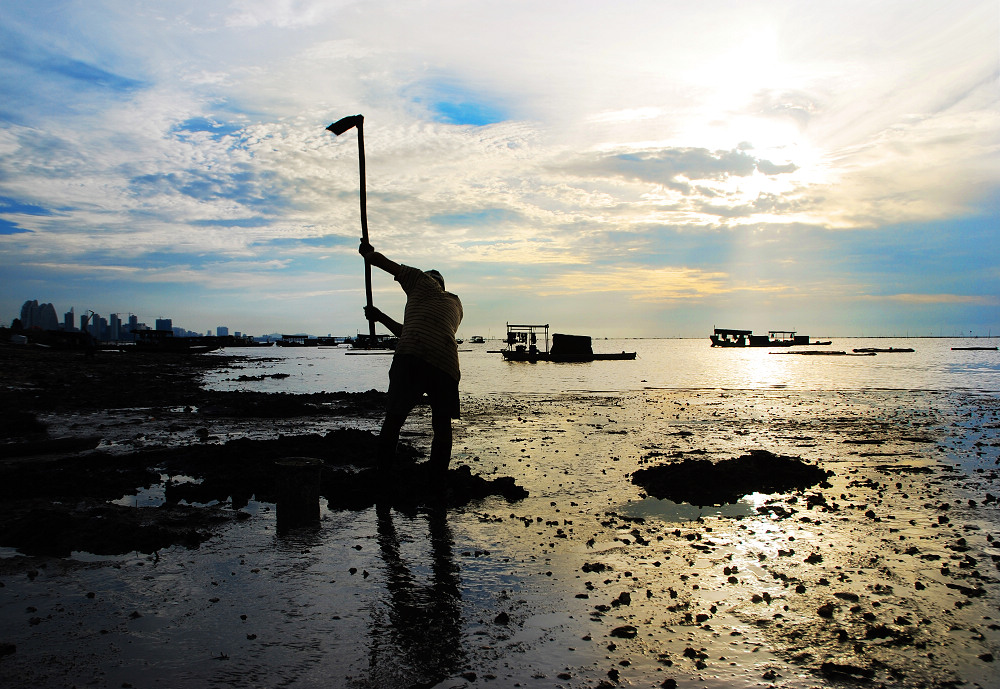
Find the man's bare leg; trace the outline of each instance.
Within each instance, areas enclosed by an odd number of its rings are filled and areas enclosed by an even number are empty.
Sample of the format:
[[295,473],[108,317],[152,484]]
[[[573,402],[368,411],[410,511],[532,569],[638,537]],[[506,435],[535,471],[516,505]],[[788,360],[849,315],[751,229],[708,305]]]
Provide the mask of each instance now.
[[377,452],[376,467],[379,471],[390,470],[396,466],[396,452],[401,430],[406,420],[406,415],[387,413],[379,435]]
[[450,459],[453,441],[453,436],[450,415],[445,413],[432,413],[432,424],[433,436],[429,466],[431,470],[443,474],[447,471]]

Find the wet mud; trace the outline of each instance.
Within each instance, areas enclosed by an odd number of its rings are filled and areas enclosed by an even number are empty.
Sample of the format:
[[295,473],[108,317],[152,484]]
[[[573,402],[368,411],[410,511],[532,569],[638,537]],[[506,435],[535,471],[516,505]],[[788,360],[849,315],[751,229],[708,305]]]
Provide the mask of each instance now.
[[[1000,647],[1000,402],[994,393],[875,390],[834,392],[647,390],[630,393],[466,398],[456,432],[452,476],[444,483],[425,472],[430,420],[419,411],[406,430],[407,467],[388,479],[374,473],[369,461],[380,416],[379,394],[282,396],[204,394],[196,385],[204,362],[160,364],[179,389],[154,393],[137,386],[118,397],[45,400],[37,381],[81,375],[79,363],[46,361],[45,371],[11,374],[4,409],[27,414],[4,429],[0,575],[0,682],[5,686],[90,686],[587,687],[994,687]],[[319,517],[304,528],[281,530],[279,459],[318,457]],[[135,539],[124,553],[101,557],[127,541],[101,532],[131,531],[128,520],[151,519],[163,541]],[[8,524],[54,505],[53,523],[16,545]],[[97,447],[58,450],[29,443],[96,436]]]

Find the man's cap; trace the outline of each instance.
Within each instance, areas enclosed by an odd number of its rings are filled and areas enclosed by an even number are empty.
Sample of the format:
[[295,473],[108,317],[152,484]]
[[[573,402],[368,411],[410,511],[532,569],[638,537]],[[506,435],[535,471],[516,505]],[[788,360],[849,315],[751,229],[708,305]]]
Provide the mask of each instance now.
[[425,275],[426,274],[436,280],[440,285],[442,289],[445,289],[445,284],[444,279],[440,272],[435,269],[425,271]]

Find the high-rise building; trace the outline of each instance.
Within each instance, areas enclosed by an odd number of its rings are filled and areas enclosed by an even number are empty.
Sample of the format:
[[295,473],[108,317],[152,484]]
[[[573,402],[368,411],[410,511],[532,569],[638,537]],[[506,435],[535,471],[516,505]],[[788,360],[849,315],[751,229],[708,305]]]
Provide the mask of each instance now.
[[121,339],[121,321],[117,314],[112,313],[109,317],[109,327],[108,338],[112,341],[117,341]]
[[74,309],[71,307],[70,311],[69,311],[64,314],[64,330],[71,332],[75,330],[75,316]]
[[92,337],[97,340],[101,339],[102,319],[97,313],[91,311],[92,315],[90,323],[90,327],[89,331]]
[[217,326],[216,331],[216,335],[220,337],[229,336],[229,330],[227,326]]
[[172,319],[168,318],[157,318],[155,321],[155,329],[160,330],[173,331]]
[[21,324],[24,329],[37,328],[44,330],[59,330],[59,323],[54,306],[50,303],[39,304],[37,300],[31,300],[24,303],[21,310]]

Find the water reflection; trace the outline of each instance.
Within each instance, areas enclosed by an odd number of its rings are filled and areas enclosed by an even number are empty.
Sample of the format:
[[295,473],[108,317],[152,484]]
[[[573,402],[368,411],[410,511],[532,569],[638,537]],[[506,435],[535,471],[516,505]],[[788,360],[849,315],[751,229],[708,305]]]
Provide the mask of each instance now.
[[[430,510],[426,513],[430,570],[425,580],[417,574],[422,569],[414,556],[414,565],[409,563],[404,551],[409,552],[411,543],[400,539],[394,519],[403,517],[384,504],[376,507],[377,521],[377,541],[385,569],[387,593],[386,608],[374,612],[371,630],[370,669],[374,686],[408,687],[433,686],[461,669],[465,656],[461,641],[462,618],[459,571],[453,555],[453,539],[444,508]],[[416,520],[406,518],[415,526]]]

